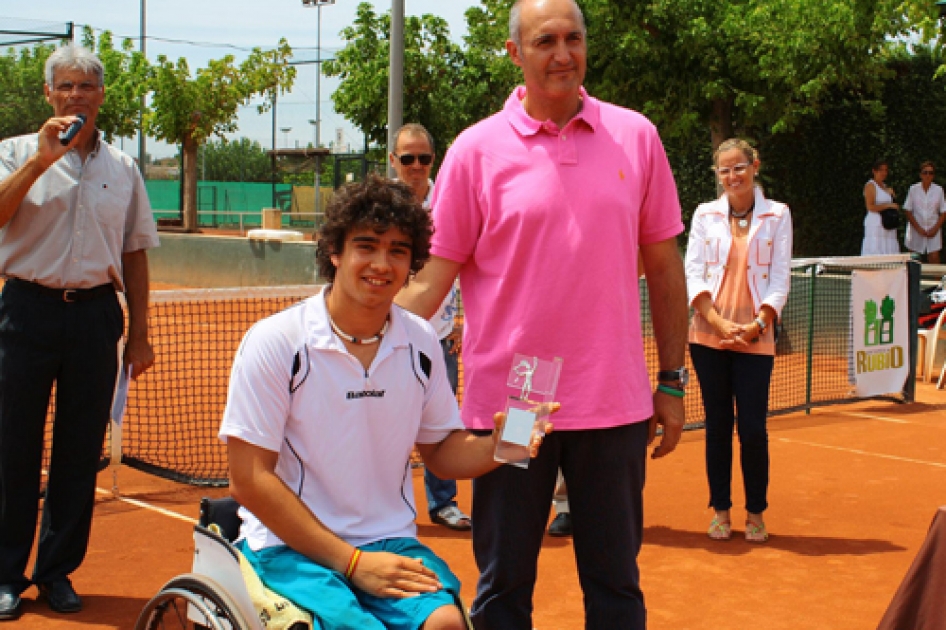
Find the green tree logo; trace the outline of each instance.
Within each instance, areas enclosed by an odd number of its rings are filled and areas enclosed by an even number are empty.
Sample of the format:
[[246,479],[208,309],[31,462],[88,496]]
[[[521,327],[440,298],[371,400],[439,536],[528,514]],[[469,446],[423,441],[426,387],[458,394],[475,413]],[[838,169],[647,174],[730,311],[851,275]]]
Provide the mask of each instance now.
[[894,322],[893,317],[896,307],[895,302],[888,294],[881,302],[880,319],[877,318],[877,303],[873,300],[867,300],[864,305],[865,326],[864,331],[864,346],[888,345],[893,343],[893,328]]

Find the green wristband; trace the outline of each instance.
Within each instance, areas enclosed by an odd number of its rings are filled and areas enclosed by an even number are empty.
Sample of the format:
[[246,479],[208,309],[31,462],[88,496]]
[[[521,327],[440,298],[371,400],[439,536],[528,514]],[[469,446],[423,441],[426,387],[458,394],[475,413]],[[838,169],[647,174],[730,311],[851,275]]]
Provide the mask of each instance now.
[[664,385],[665,384],[657,384],[657,391],[666,394],[679,398],[683,398],[685,395],[685,391],[681,389],[676,388]]

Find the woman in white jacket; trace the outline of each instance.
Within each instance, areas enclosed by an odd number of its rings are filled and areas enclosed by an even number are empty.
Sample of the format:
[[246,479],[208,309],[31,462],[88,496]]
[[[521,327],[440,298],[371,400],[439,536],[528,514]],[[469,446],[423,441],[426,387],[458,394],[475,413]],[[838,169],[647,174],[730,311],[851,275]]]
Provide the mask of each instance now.
[[768,440],[766,424],[769,386],[775,351],[774,329],[789,292],[792,245],[791,215],[787,205],[766,199],[755,181],[760,164],[756,150],[741,139],[723,141],[714,154],[714,169],[725,193],[717,200],[699,205],[693,215],[685,261],[688,295],[694,314],[689,333],[691,359],[700,382],[706,418],[706,464],[711,506],[716,512],[708,533],[714,540],[727,540],[733,535],[730,516],[734,426],[738,409],[738,430],[747,514],[745,537],[749,542],[764,542],[769,538],[762,516],[766,508],[769,471]]

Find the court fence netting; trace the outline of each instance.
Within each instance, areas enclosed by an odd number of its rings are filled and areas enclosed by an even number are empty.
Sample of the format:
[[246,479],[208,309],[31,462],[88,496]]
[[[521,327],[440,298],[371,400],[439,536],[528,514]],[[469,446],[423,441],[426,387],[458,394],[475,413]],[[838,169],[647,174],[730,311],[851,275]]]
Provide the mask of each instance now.
[[[320,287],[310,285],[260,288],[153,290],[149,310],[150,334],[156,357],[155,365],[131,386],[121,432],[121,464],[170,480],[199,486],[227,486],[228,480],[226,449],[217,436],[227,396],[228,382],[233,358],[244,333],[257,321],[316,293]],[[857,400],[850,366],[851,344],[851,275],[854,270],[908,267],[910,294],[910,373],[903,390],[890,398],[908,403],[913,400],[915,378],[916,328],[920,274],[919,265],[902,256],[807,259],[793,261],[790,296],[779,323],[779,336],[770,392],[770,416]],[[657,348],[653,337],[646,283],[641,279],[641,315],[645,354],[651,376],[658,370]],[[686,420],[688,429],[701,428],[704,416],[697,378],[692,379],[685,398]],[[52,398],[47,429],[46,463],[51,446]],[[102,458],[103,469],[109,462],[108,435]]]

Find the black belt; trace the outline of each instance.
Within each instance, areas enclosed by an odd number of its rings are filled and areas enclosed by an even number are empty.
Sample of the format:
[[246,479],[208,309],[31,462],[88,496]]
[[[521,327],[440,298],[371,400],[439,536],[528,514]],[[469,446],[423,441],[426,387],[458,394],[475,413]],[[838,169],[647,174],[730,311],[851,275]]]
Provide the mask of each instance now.
[[110,283],[90,288],[72,288],[58,289],[45,286],[37,283],[16,278],[8,278],[6,283],[38,294],[68,303],[95,300],[115,293],[114,285]]

